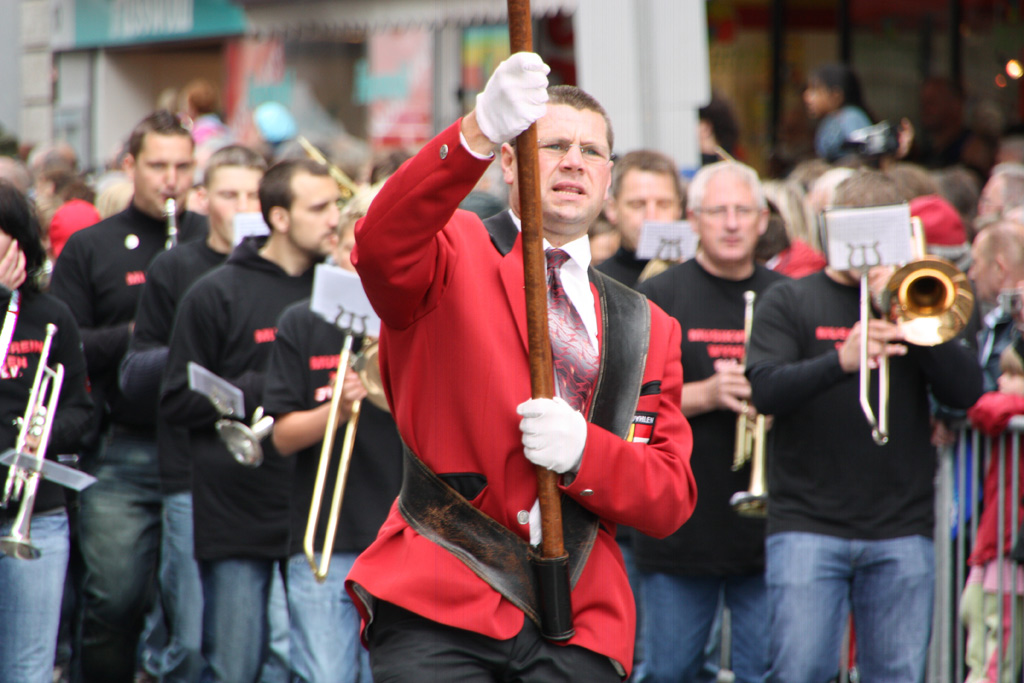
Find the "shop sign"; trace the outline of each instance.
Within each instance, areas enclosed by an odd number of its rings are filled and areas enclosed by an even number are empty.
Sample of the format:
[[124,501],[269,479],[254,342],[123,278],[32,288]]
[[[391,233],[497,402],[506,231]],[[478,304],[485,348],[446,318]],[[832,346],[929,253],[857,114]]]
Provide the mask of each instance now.
[[369,138],[374,148],[401,147],[417,147],[433,136],[433,46],[431,32],[421,29],[409,30],[381,32],[371,35],[368,45],[368,57],[357,64],[353,100],[368,106]]
[[73,0],[74,34],[72,48],[96,47],[185,40],[216,36],[244,34],[246,26],[244,11],[229,0]]

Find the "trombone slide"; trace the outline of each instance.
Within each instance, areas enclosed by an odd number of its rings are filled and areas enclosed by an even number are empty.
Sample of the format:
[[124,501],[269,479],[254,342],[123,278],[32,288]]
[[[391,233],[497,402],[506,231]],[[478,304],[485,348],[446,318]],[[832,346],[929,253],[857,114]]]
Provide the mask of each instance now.
[[870,403],[869,394],[870,373],[868,363],[868,323],[870,319],[870,295],[867,269],[861,274],[860,289],[860,319],[861,323],[859,389],[859,399],[862,410],[872,430],[872,437],[877,445],[882,446],[888,442],[888,395],[889,363],[884,351],[879,360],[878,375],[878,414],[877,419]]
[[317,581],[323,584],[328,574],[343,498],[361,407],[361,400],[354,401],[344,435],[337,477],[332,497],[330,514],[320,561],[316,561],[315,540],[331,456],[338,426],[338,417],[345,374],[349,366],[352,353],[353,335],[350,331],[346,336],[339,359],[332,395],[326,430],[322,444],[316,479],[303,544],[304,553]]

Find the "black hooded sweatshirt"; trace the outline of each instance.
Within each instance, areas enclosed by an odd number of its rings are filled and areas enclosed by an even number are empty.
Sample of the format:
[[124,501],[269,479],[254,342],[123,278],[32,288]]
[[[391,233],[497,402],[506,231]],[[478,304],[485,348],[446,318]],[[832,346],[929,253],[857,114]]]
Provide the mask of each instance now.
[[234,558],[279,559],[287,556],[291,476],[294,459],[279,456],[268,437],[261,442],[265,461],[254,469],[235,462],[213,427],[220,416],[207,397],[189,389],[187,367],[191,360],[233,384],[243,391],[247,421],[262,401],[265,372],[270,358],[278,318],[287,306],[311,294],[313,268],[298,276],[291,276],[258,253],[266,238],[245,240],[231,255],[225,265],[200,278],[179,303],[161,394],[160,413],[169,423],[188,427],[193,471],[192,482],[196,559],[205,560]]

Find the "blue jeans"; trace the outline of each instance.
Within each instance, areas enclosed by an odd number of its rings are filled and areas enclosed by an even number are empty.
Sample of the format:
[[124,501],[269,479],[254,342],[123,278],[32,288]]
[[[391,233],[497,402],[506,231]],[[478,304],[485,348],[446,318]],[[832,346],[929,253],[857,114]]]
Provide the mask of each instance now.
[[[63,590],[69,555],[69,527],[66,512],[62,509],[58,512],[31,517],[30,543],[42,553],[37,560],[19,560],[0,554],[0,681],[17,681],[27,683],[48,683],[52,681]],[[13,520],[6,520],[0,524],[0,537],[10,533]]]
[[160,546],[162,505],[155,439],[120,432],[106,435],[90,469],[98,481],[80,493],[79,544],[84,565],[82,589],[82,614],[79,633],[81,671],[85,681],[132,681],[136,670],[137,648],[145,614],[155,595]]
[[934,551],[931,539],[915,536],[875,541],[850,540],[812,533],[789,532],[770,535],[765,543],[771,626],[772,682],[826,681],[838,673],[842,635],[852,608],[857,644],[857,664],[862,680],[874,683],[910,683],[924,681],[934,601]]
[[315,579],[305,555],[297,554],[289,558],[287,576],[288,607],[291,620],[291,661],[295,683],[371,683],[369,653],[360,643],[360,615],[344,587],[345,578],[357,558],[357,553],[334,553],[326,581],[321,585]]
[[271,580],[268,608],[268,652],[259,675],[259,683],[291,683],[290,642],[290,630],[288,604],[286,589],[282,572],[283,566],[275,563],[275,568]]
[[163,683],[189,683],[197,680],[202,668],[201,641],[203,600],[198,565],[194,558],[192,494],[188,491],[164,495],[163,512],[163,532],[159,578],[163,613],[168,629],[168,642],[157,665],[156,673]]
[[686,576],[662,573],[641,572],[645,643],[645,677],[641,680],[654,683],[696,680],[706,658],[706,646],[718,613],[722,595],[732,614],[732,668],[737,681],[761,683],[765,680],[769,666],[767,596],[763,575],[716,577]]
[[277,571],[276,561],[261,559],[199,560],[199,569],[203,592],[202,654],[206,661],[201,680],[205,682],[216,681],[227,683],[255,683],[268,653],[268,604],[271,582]]

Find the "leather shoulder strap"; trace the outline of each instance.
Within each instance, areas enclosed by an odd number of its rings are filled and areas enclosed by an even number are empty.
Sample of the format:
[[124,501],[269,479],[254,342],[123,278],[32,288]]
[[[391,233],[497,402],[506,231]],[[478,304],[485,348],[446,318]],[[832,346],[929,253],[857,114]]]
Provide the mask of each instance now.
[[590,410],[590,421],[623,438],[628,434],[639,397],[649,347],[650,325],[650,309],[645,296],[590,267],[589,272],[590,279],[597,289],[601,315],[602,332],[601,336],[602,350],[598,377]]

